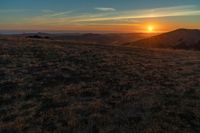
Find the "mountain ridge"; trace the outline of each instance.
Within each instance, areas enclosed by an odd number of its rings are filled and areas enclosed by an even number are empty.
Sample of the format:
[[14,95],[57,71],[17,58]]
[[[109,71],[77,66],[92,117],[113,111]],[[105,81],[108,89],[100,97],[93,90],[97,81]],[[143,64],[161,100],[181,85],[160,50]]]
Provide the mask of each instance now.
[[132,46],[144,47],[159,48],[167,48],[184,49],[189,49],[200,50],[200,30],[198,29],[181,29],[183,28],[179,29],[165,33],[158,35],[145,39],[141,39],[141,40],[129,43],[128,43],[125,45]]

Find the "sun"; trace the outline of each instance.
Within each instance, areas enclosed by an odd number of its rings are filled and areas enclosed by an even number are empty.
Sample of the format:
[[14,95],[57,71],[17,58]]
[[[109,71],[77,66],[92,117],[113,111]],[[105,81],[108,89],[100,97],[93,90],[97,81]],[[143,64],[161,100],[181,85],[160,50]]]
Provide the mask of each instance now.
[[147,31],[150,32],[154,32],[154,26],[153,25],[149,25],[147,28]]

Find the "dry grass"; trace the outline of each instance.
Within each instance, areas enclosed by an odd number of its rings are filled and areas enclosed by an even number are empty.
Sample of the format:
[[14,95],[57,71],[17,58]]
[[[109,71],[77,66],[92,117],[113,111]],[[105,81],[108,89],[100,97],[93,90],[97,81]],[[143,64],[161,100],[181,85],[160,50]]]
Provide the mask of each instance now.
[[171,50],[149,49],[118,47],[95,45],[90,45],[72,44],[63,42],[43,40],[26,40],[13,38],[5,39],[1,38],[0,43],[0,127],[0,132],[50,132],[91,133],[120,133],[124,132],[129,133],[196,133],[200,132],[200,52]]

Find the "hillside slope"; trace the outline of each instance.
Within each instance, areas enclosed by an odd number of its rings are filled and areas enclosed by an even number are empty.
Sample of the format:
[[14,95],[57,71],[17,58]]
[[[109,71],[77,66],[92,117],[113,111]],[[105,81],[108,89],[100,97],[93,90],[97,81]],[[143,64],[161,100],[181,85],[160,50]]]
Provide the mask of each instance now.
[[127,45],[131,46],[148,47],[165,48],[172,48],[185,49],[189,49],[200,50],[200,30],[181,29],[180,29],[170,32],[155,36],[151,37],[147,39],[144,39],[127,44]]
[[151,49],[117,47],[98,45],[89,45],[73,44],[64,42],[44,40],[22,40],[12,38],[8,39],[0,39],[0,128],[0,132],[58,132],[81,133],[160,133],[195,133],[200,132],[200,53],[193,51],[182,51]]

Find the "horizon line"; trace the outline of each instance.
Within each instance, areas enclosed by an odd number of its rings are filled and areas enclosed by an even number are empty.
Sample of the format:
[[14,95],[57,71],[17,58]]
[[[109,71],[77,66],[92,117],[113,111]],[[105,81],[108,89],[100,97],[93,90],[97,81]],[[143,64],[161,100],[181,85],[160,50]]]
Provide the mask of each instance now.
[[130,33],[135,34],[133,33],[138,34],[136,33],[141,34],[156,34],[165,33],[181,29],[190,30],[200,30],[200,29],[196,28],[177,28],[177,29],[165,31],[157,31],[149,33],[150,32],[134,31],[133,32],[127,31],[111,31],[101,30],[103,31],[97,30],[92,31],[82,30],[44,30],[30,29],[24,30],[24,29],[22,30],[18,29],[14,30],[8,29],[0,29],[0,34],[23,34],[36,33],[40,33],[57,34],[62,33],[62,34],[66,33],[67,34],[89,34],[87,33],[96,34],[129,34]]

